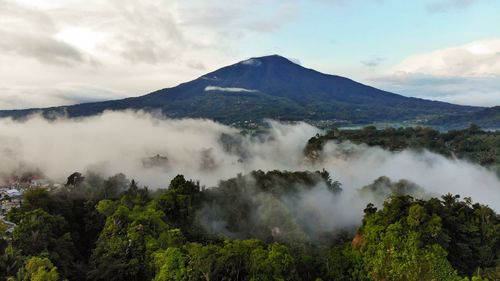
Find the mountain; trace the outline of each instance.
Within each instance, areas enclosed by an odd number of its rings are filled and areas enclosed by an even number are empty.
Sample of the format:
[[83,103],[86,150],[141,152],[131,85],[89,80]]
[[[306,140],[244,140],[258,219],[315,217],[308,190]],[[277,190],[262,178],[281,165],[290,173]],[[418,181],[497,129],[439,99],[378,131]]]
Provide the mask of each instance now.
[[488,108],[478,111],[468,113],[447,115],[443,116],[425,122],[429,125],[438,127],[455,128],[463,128],[472,124],[476,124],[483,128],[488,129],[496,129],[500,128],[500,106],[496,106],[494,107]]
[[340,76],[326,74],[306,68],[278,55],[252,58],[214,71],[189,82],[170,88],[165,88],[143,96],[110,101],[89,103],[40,109],[0,111],[0,116],[22,117],[35,112],[40,112],[49,117],[55,114],[65,114],[70,117],[95,115],[105,110],[122,110],[126,109],[152,111],[160,111],[166,116],[175,118],[190,117],[208,118],[225,123],[257,122],[265,118],[271,118],[283,120],[333,120],[351,124],[365,124],[375,122],[391,122],[425,120],[439,116],[457,114],[472,114],[482,109],[478,107],[462,106],[442,102],[406,97],[374,88]]

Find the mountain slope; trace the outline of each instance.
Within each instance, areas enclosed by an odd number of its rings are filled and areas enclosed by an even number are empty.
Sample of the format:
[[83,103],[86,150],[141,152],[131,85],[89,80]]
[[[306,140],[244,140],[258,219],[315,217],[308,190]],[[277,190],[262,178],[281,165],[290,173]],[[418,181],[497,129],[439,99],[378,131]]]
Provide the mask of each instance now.
[[483,128],[488,129],[496,129],[500,128],[500,106],[496,106],[494,107],[488,108],[478,111],[467,113],[462,114],[448,115],[436,118],[427,122],[428,125],[435,126],[441,126],[449,128],[463,128],[468,126],[471,124],[476,124]]
[[50,108],[7,111],[0,111],[0,116],[8,116],[21,117],[40,110],[46,117],[55,114],[66,114],[71,117],[95,115],[105,110],[120,110],[127,109],[153,111],[160,111],[168,117],[197,117],[208,118],[227,123],[250,121],[258,121],[264,118],[278,118],[284,120],[343,120],[349,123],[368,123],[382,121],[395,121],[412,120],[447,114],[472,113],[482,108],[455,105],[441,102],[405,97],[364,85],[343,77],[325,74],[300,66],[281,56],[274,55],[264,57],[254,58],[228,66],[207,74],[192,81],[170,88],[163,89],[143,96],[113,101],[100,102]]

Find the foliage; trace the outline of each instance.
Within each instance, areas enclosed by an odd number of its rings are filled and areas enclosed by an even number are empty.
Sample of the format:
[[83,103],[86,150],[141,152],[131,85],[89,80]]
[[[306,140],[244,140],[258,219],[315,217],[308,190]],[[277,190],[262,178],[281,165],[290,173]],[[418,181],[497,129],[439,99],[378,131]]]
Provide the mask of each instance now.
[[59,274],[56,267],[52,263],[49,259],[45,258],[36,257],[32,257],[26,261],[24,268],[20,269],[17,275],[17,279],[15,280],[22,281],[56,281],[60,280]]
[[341,130],[335,129],[330,131],[324,135],[318,135],[310,139],[305,149],[305,153],[310,157],[316,157],[322,150],[327,141],[333,141],[342,142],[349,141],[355,143],[362,143],[372,146],[378,146],[393,151],[400,151],[405,149],[409,149],[418,151],[427,150],[450,158],[455,157],[493,168],[500,172],[500,132],[494,132],[484,131],[472,124],[469,128],[461,130],[453,130],[446,132],[440,132],[430,128],[424,127],[388,128],[379,130],[372,126],[354,130]]
[[197,220],[211,233],[218,234],[222,233],[229,236],[241,239],[256,238],[266,241],[273,241],[293,243],[301,243],[308,240],[316,239],[321,229],[310,225],[305,221],[321,215],[312,211],[306,214],[296,212],[295,204],[305,192],[315,189],[321,191],[324,196],[334,196],[341,191],[340,183],[332,180],[327,171],[306,172],[275,171],[266,172],[260,171],[254,171],[248,175],[242,175],[220,182],[218,188],[204,190],[204,203]]
[[[26,192],[24,206],[9,213],[9,219],[17,224],[13,232],[0,246],[0,278],[11,280],[206,280],[362,280],[478,280],[500,280],[500,217],[491,208],[449,194],[439,198],[421,200],[396,192],[402,188],[398,183],[391,190],[395,192],[380,210],[370,203],[366,208],[362,224],[356,233],[348,230],[337,230],[314,235],[288,204],[305,192],[320,189],[322,196],[335,196],[341,191],[339,183],[332,180],[327,172],[255,171],[249,175],[242,175],[220,182],[218,186],[208,189],[179,175],[172,180],[168,189],[159,191],[153,195],[132,181],[123,189],[123,182],[129,182],[121,176],[106,180],[96,180],[86,174],[85,179],[56,192],[37,190]],[[203,224],[211,222],[213,226],[222,221],[226,223],[216,233]],[[96,191],[90,191],[89,179],[96,184]],[[314,213],[308,213],[307,219],[314,221]]]
[[427,201],[421,200],[416,200],[409,196],[392,196],[390,200],[386,202],[383,209],[366,215],[363,225],[359,231],[363,241],[360,250],[363,255],[366,270],[371,278],[377,280],[387,279],[392,280],[461,280],[458,274],[470,276],[480,269],[488,269],[495,268],[498,264],[500,249],[500,217],[489,208],[478,204],[472,204],[468,198],[460,202],[456,196],[446,195],[441,200],[434,198]]

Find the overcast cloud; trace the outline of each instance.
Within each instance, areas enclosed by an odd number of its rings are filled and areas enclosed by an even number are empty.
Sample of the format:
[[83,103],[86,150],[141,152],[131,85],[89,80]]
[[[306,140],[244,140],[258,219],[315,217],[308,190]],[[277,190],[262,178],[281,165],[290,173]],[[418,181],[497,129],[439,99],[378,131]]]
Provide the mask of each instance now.
[[[207,2],[202,1],[156,0],[147,2],[127,0],[102,1],[98,0],[85,1],[81,0],[55,1],[0,0],[0,78],[0,109],[7,109],[61,105],[129,96],[136,96],[193,79],[210,69],[234,62],[238,51],[233,45],[251,35],[275,32],[298,16],[296,1],[254,1],[240,0],[228,2],[219,0]],[[232,58],[227,57],[228,50]]]
[[[394,14],[396,6],[381,0],[345,1],[258,0],[210,1],[186,0],[157,0],[145,1],[123,0],[0,0],[0,109],[8,109],[52,106],[140,95],[191,80],[217,68],[251,57],[276,53],[297,58],[304,66],[370,83],[375,86],[401,94],[476,105],[500,105],[500,86],[497,79],[500,74],[500,41],[499,36],[490,39],[409,56],[405,59],[393,59],[393,46],[387,43],[388,52],[379,52],[363,47],[364,55],[355,46],[366,46],[342,39],[342,32],[359,39],[357,27],[363,26],[363,19],[351,16],[341,26],[327,22],[325,17],[334,18],[335,13],[349,14],[371,5],[382,13]],[[418,6],[425,15],[427,9],[434,12],[467,11],[486,1],[458,0],[435,0]],[[326,50],[321,41],[330,42],[334,36],[340,43]],[[405,34],[391,34],[404,42]],[[332,48],[348,48],[345,52],[335,52]],[[342,58],[349,61],[351,65],[342,65]],[[311,19],[323,21],[311,23]]]

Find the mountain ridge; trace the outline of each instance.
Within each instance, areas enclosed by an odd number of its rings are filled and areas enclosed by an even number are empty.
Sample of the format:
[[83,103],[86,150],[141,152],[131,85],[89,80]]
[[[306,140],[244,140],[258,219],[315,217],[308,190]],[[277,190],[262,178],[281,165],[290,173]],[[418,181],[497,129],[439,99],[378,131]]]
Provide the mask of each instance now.
[[422,121],[448,115],[469,114],[482,110],[482,107],[465,106],[404,96],[375,88],[342,76],[327,74],[299,65],[284,57],[277,55],[255,57],[220,68],[192,80],[170,88],[164,88],[139,97],[131,97],[123,99],[55,107],[0,111],[0,116],[22,117],[39,111],[46,117],[63,114],[69,117],[91,116],[107,110],[132,110],[159,111],[167,117],[176,118],[192,117],[197,118],[208,118],[225,123],[236,124],[247,121],[256,122],[266,118],[286,120],[326,120],[350,124],[366,124],[376,122],[397,122]]

